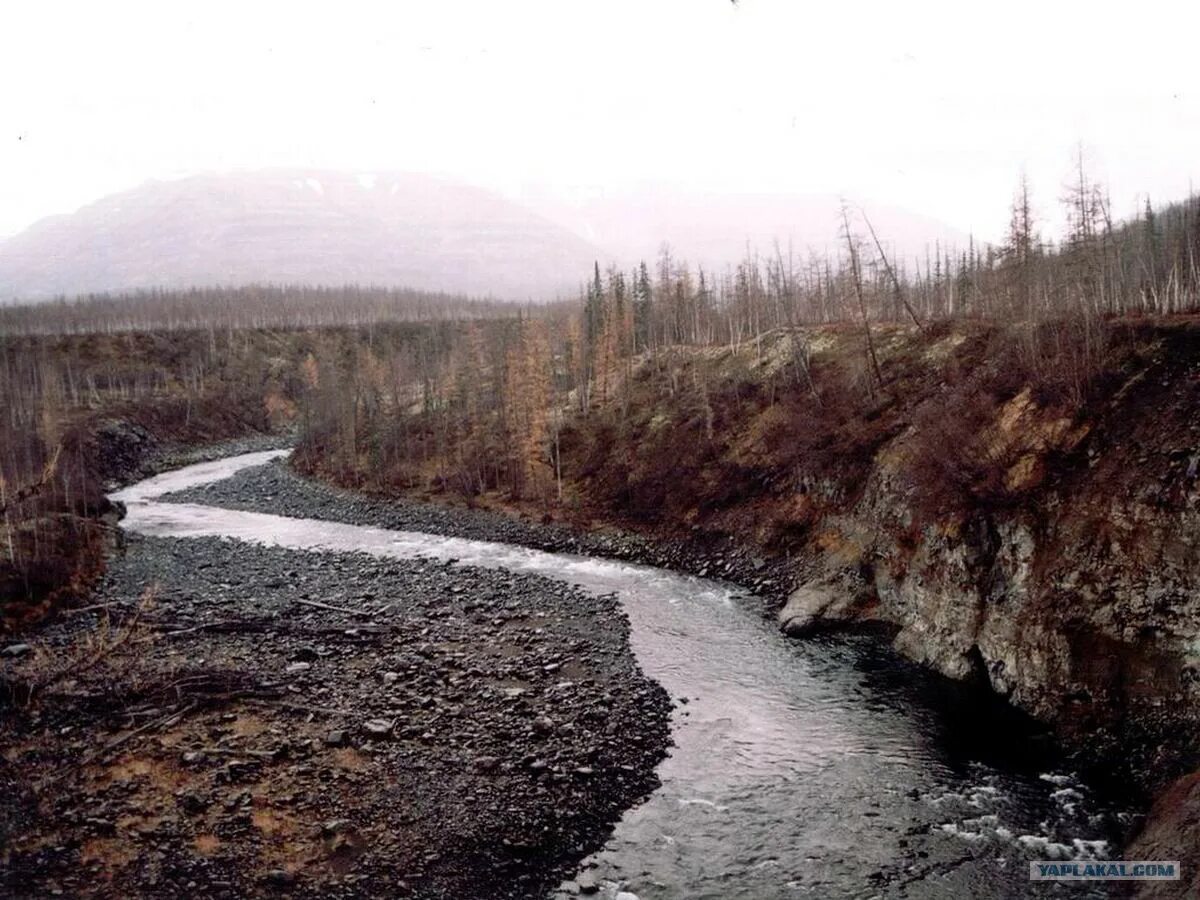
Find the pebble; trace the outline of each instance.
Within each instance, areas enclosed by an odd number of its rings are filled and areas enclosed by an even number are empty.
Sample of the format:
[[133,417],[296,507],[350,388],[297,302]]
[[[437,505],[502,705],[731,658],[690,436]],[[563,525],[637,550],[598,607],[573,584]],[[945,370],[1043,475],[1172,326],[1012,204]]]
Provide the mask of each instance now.
[[[126,552],[111,565],[102,590],[117,598],[136,599],[151,581],[165,586],[160,603],[171,621],[189,627],[211,619],[247,618],[262,624],[251,633],[192,633],[162,645],[166,655],[181,654],[189,669],[242,673],[265,688],[281,691],[287,714],[254,708],[266,730],[242,730],[245,708],[220,707],[204,731],[189,733],[175,751],[204,790],[165,796],[175,819],[151,840],[167,871],[181,859],[170,847],[180,826],[210,829],[220,840],[219,856],[233,896],[264,892],[257,878],[282,887],[297,877],[280,868],[265,874],[253,865],[252,819],[265,807],[306,822],[306,832],[345,852],[346,876],[361,881],[365,867],[407,864],[394,870],[429,896],[457,896],[467,870],[484,879],[501,866],[507,877],[487,891],[498,899],[527,896],[526,884],[565,862],[561,855],[536,852],[545,839],[529,832],[528,822],[551,828],[553,845],[573,854],[597,850],[624,809],[655,788],[654,769],[669,739],[669,699],[631,664],[627,621],[615,597],[596,598],[541,576],[419,560],[384,560],[345,553],[292,551],[207,538],[167,539],[128,535]],[[399,854],[438,848],[443,804],[469,836],[485,835],[467,869],[442,855],[433,862]],[[274,498],[264,512],[343,517],[348,507],[372,516],[373,503],[336,497],[318,507],[286,485],[257,493]],[[377,603],[374,622],[293,602],[302,593],[335,607]],[[420,531],[425,516],[440,520],[442,532],[457,528],[461,514],[391,507]],[[206,862],[178,877],[164,876],[174,889],[219,873]],[[329,881],[305,869],[305,888],[332,896],[345,876]],[[142,875],[129,874],[125,894],[156,892]],[[224,502],[226,484],[204,489],[201,503]],[[587,672],[578,683],[562,680],[567,662]],[[460,816],[466,811],[488,826],[482,833]],[[476,537],[506,538],[482,523]],[[43,886],[61,872],[50,866],[39,877]],[[127,811],[116,808],[102,817],[117,822]],[[419,793],[421,808],[407,801]]]
[[576,879],[578,885],[580,890],[583,894],[593,894],[599,891],[600,883],[596,875],[591,871],[587,871],[580,874]]
[[395,724],[393,720],[378,718],[366,720],[363,724],[363,730],[371,736],[380,737],[388,735],[393,731]]

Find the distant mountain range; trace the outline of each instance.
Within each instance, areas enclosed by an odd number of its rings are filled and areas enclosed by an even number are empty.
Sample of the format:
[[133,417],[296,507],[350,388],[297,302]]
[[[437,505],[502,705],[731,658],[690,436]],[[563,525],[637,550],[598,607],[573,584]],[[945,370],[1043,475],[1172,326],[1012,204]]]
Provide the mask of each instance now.
[[[101,199],[69,215],[51,217],[0,243],[0,302],[142,289],[270,283],[281,284],[397,286],[518,300],[541,300],[575,293],[595,262],[627,265],[654,257],[665,242],[677,258],[718,268],[740,260],[748,245],[771,254],[776,239],[805,256],[808,248],[836,251],[838,202],[835,197],[693,193],[665,188],[611,193],[571,202],[555,195],[532,197],[524,205],[493,192],[438,177],[408,174],[354,174],[307,170],[250,172],[157,181]],[[880,237],[902,255],[917,256],[932,243],[965,245],[966,236],[938,222],[902,210],[867,207]]]
[[104,198],[69,215],[47,218],[0,244],[0,301],[150,288],[248,284],[252,283],[397,286],[512,299],[544,298],[560,291],[574,291],[602,252],[574,234],[496,193],[429,176],[270,171],[158,181]]

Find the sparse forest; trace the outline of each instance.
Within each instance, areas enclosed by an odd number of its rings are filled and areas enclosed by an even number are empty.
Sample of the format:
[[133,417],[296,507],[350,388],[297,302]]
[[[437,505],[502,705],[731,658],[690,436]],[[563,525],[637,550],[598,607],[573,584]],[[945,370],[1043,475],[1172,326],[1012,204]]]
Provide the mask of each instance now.
[[0,307],[0,334],[9,335],[107,333],[195,329],[237,329],[348,326],[383,322],[481,318],[507,314],[508,303],[424,291],[349,286],[342,288],[258,285],[234,288],[199,288],[185,291],[153,290],[127,295],[93,295],[18,306]]
[[[629,271],[595,265],[576,302],[522,308],[420,292],[266,287],[82,299],[0,310],[3,416],[4,596],[41,602],[98,565],[94,531],[113,451],[96,447],[117,421],[136,424],[152,443],[188,442],[280,428],[299,429],[298,466],[341,483],[381,491],[438,491],[473,501],[486,495],[568,516],[598,505],[635,521],[686,523],[752,497],[766,486],[777,492],[836,474],[826,491],[845,496],[883,441],[917,424],[926,447],[909,468],[931,510],[1020,494],[1010,470],[1022,448],[981,447],[977,430],[1024,389],[1061,419],[1079,421],[1116,374],[1158,345],[1148,322],[1195,312],[1200,304],[1200,197],[1155,209],[1132,221],[1114,222],[1108,198],[1080,166],[1067,197],[1070,231],[1055,243],[1038,233],[1026,184],[1016,191],[1008,237],[1000,247],[931,248],[925,260],[894,259],[868,219],[845,209],[839,258],[803,257],[777,246],[721,273],[691,267],[668,252]],[[781,511],[768,527],[783,541],[804,529]],[[671,486],[691,477],[694,489],[682,495]]]
[[1043,897],[1200,898],[1200,183],[1200,93],[1193,89],[1200,2],[1108,10],[1057,4],[846,4],[758,0],[341,4],[316,15],[279,2],[200,10],[179,4],[13,3],[3,16],[0,275],[0,897],[488,900]]
[[[1067,198],[1070,230],[1057,244],[1036,229],[1026,183],[1016,193],[1007,241],[1001,247],[933,248],[924,261],[893,259],[867,219],[846,209],[840,259],[801,258],[778,247],[719,274],[689,267],[665,250],[653,265],[642,263],[629,272],[596,266],[575,307],[526,310],[519,319],[469,324],[436,353],[410,348],[386,362],[365,349],[336,368],[321,366],[321,377],[338,385],[317,395],[301,445],[299,464],[346,483],[386,489],[433,488],[469,497],[496,491],[552,507],[570,496],[563,474],[596,475],[596,465],[581,461],[624,434],[629,457],[645,454],[647,436],[630,429],[638,417],[684,414],[698,422],[703,445],[755,403],[747,391],[785,413],[797,435],[777,438],[818,458],[805,440],[865,419],[901,429],[920,405],[937,399],[939,412],[922,413],[942,431],[985,415],[1027,386],[1069,418],[1083,414],[1096,393],[1136,350],[1133,322],[1192,313],[1200,307],[1200,197],[1154,210],[1135,221],[1114,222],[1107,197],[1081,167]],[[960,386],[948,396],[938,396],[946,375],[927,351],[949,335]]]
[[[102,307],[92,331],[71,329],[63,334],[6,334],[0,337],[0,402],[4,439],[0,446],[0,512],[3,516],[3,554],[0,560],[0,589],[5,617],[15,622],[37,614],[54,601],[84,595],[103,562],[103,547],[110,531],[101,521],[111,511],[103,493],[109,485],[137,475],[154,452],[240,436],[295,428],[315,382],[316,360],[343,360],[365,350],[388,359],[409,343],[436,346],[455,325],[450,322],[394,323],[316,328],[236,328],[226,320],[205,328],[109,330],[108,309]],[[212,293],[219,307],[235,309],[239,298]],[[188,300],[163,296],[163,306],[171,308]]]

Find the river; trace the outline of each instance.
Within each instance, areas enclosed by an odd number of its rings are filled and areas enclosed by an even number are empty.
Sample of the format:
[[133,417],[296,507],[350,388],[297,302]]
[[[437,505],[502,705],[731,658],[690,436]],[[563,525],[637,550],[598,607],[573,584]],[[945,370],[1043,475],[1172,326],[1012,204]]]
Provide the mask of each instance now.
[[493,543],[158,500],[165,493],[221,480],[246,467],[265,464],[285,451],[269,451],[195,465],[149,479],[113,495],[128,506],[123,528],[152,536],[218,536],[296,549],[364,552],[386,557],[425,557],[545,575],[620,597],[632,623],[632,645],[642,669],[680,701],[672,722],[675,745],[659,771],[663,787],[619,821],[606,847],[588,861],[588,877],[600,880],[600,897],[629,893],[641,898],[738,898],[1005,897],[1033,895],[1107,896],[1099,886],[1030,884],[1029,859],[1111,858],[1123,815],[1044,752],[1023,752],[1029,740],[1020,723],[991,709],[982,711],[968,695],[902,661],[867,638],[785,639],[733,585],[643,566]]

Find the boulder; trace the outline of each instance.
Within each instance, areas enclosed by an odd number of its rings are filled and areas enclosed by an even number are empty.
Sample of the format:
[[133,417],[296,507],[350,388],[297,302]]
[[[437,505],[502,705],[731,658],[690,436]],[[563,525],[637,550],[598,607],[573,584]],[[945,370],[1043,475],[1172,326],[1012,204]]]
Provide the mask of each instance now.
[[839,597],[832,588],[822,585],[804,585],[793,591],[784,607],[779,612],[777,618],[780,629],[790,637],[800,637],[810,634],[819,629],[832,610],[839,606]]

